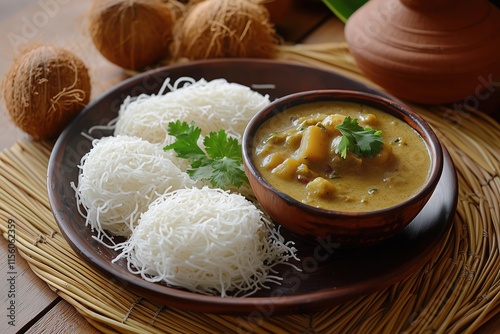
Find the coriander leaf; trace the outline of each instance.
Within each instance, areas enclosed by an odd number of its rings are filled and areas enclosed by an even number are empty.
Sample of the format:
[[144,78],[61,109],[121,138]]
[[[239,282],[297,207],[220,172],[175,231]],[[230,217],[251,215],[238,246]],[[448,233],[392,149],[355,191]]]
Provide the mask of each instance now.
[[362,131],[353,133],[353,137],[354,137],[358,146],[362,156],[370,157],[374,157],[375,155],[379,153],[383,145],[381,135],[381,130],[375,131],[368,127]]
[[[350,143],[348,138],[344,136],[342,136],[340,140],[336,149],[336,153],[340,153],[342,158],[346,159],[348,147]],[[352,147],[351,149],[348,150],[352,150]]]
[[213,186],[224,189],[232,185],[239,188],[247,179],[245,172],[241,169],[239,164],[235,163],[234,160],[222,158],[224,159],[214,161],[209,165],[202,166],[196,169],[188,170],[188,174],[194,179],[202,179],[209,180],[212,185]]
[[217,132],[212,132],[202,140],[205,147],[205,152],[198,145],[198,141],[201,134],[201,128],[195,127],[194,123],[189,124],[185,122],[176,121],[168,124],[169,134],[175,137],[177,141],[163,148],[166,150],[171,149],[175,151],[178,157],[186,159],[191,163],[191,169],[187,170],[190,177],[197,180],[202,179],[209,180],[213,186],[220,188],[226,188],[230,186],[240,187],[244,182],[249,183],[243,167],[242,158],[242,148],[238,141],[234,138],[228,137],[224,129]]
[[215,159],[212,164],[213,170],[212,174],[210,178],[210,182],[214,185],[224,188],[230,185],[237,187],[241,186],[244,182],[248,182],[246,175],[241,162],[231,158],[223,157],[224,158]]
[[186,122],[177,121],[168,123],[168,133],[176,138],[175,142],[164,147],[164,150],[168,150],[173,149],[176,153],[178,157],[186,159],[193,163],[197,164],[206,158],[206,156],[202,149],[198,145],[198,140],[201,134],[201,129],[195,126],[193,122],[190,125]]
[[213,171],[209,179],[213,185],[218,185],[223,188],[224,188],[231,184],[237,187],[241,186],[242,182],[247,182],[247,178],[243,168],[242,159],[242,149],[237,139],[227,136],[227,134],[224,130],[220,130],[217,132],[212,132],[204,138],[204,143],[207,154],[212,160]]
[[205,164],[207,165],[202,165],[195,167],[197,168],[188,169],[187,172],[190,177],[195,180],[208,180],[212,179],[212,175],[214,174],[214,170],[212,165],[210,164]]
[[346,158],[348,150],[361,157],[373,157],[381,151],[383,143],[382,143],[381,130],[374,130],[369,127],[363,128],[358,124],[358,120],[356,118],[352,119],[350,116],[344,118],[342,123],[335,127],[341,132],[342,137],[336,149],[336,153],[341,153],[342,158]]
[[204,138],[204,143],[207,155],[214,159],[226,157],[238,160],[242,163],[242,149],[237,139],[228,136],[224,130],[219,130],[219,132],[212,132]]

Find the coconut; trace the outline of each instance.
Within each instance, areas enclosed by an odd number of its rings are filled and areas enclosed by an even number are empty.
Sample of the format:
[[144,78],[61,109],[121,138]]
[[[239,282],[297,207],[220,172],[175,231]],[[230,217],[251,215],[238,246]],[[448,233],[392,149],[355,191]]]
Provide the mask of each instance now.
[[175,33],[175,53],[178,58],[184,57],[191,60],[200,59],[230,57],[271,58],[275,55],[277,41],[274,28],[271,24],[268,9],[258,0],[207,0],[192,5],[182,21],[177,25]]
[[181,15],[182,4],[175,1],[147,0],[95,0],[90,8],[89,17],[89,31],[94,44],[100,53],[111,62],[123,68],[133,70],[140,70],[152,65],[155,65],[164,59],[169,58],[169,50],[172,39],[172,32],[177,16]]
[[15,59],[5,78],[4,85],[4,96],[7,109],[15,125],[36,139],[44,139],[57,137],[67,125],[89,102],[91,90],[91,84],[88,70],[82,60],[72,53],[62,48],[51,46],[37,46],[26,50]]

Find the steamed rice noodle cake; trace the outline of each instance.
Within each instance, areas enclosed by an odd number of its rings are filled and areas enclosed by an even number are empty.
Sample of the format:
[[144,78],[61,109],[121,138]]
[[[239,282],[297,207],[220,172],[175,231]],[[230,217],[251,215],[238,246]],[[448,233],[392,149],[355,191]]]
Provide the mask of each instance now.
[[269,97],[262,95],[246,86],[235,83],[230,83],[223,79],[217,79],[210,81],[203,79],[196,81],[190,78],[182,78],[178,80],[188,80],[187,84],[179,88],[177,83],[170,87],[171,91],[164,94],[152,95],[141,95],[134,98],[128,97],[121,106],[115,126],[115,135],[126,135],[140,137],[150,142],[165,145],[171,144],[174,138],[168,135],[168,122],[179,121],[193,122],[202,129],[202,136],[224,129],[229,135],[241,140],[246,126],[252,117],[262,108],[270,103]]
[[150,282],[160,282],[172,286],[184,288],[190,291],[205,294],[217,294],[224,297],[231,291],[235,291],[234,295],[250,295],[271,282],[279,282],[282,278],[272,275],[272,269],[276,264],[288,261],[291,257],[295,258],[295,249],[285,242],[273,226],[253,204],[240,194],[205,187],[177,190],[158,197],[141,216],[137,226],[128,240],[117,247],[122,252],[114,261],[123,258],[127,258],[129,270]]
[[111,240],[111,235],[128,237],[136,223],[140,215],[154,199],[168,191],[192,186],[193,182],[188,175],[173,164],[168,155],[158,146],[137,137],[121,136],[112,136],[94,140],[92,149],[82,157],[79,169],[78,186],[74,186],[78,205],[80,212],[86,219],[86,223],[96,230],[100,240],[104,236]]

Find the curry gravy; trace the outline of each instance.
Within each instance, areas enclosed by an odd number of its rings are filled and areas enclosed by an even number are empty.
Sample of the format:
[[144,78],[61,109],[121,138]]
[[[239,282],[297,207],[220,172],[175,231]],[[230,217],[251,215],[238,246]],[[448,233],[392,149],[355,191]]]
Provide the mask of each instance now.
[[[258,130],[254,139],[253,159],[260,173],[272,186],[298,200],[309,205],[331,210],[358,212],[375,210],[395,205],[414,195],[424,184],[428,177],[430,166],[430,157],[423,139],[407,124],[393,116],[368,106],[347,102],[316,102],[291,108],[267,120]],[[344,159],[336,152],[341,134],[335,126],[341,123],[346,116],[357,119],[360,126],[382,131],[383,146],[380,152],[373,157],[360,157],[349,151]]]

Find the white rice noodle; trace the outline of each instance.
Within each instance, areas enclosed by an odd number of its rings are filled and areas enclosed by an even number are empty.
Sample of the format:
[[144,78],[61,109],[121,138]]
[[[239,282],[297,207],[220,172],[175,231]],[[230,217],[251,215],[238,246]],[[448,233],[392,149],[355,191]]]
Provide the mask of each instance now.
[[[208,82],[204,79],[197,81],[180,78],[171,86],[167,78],[162,89],[158,95],[141,95],[134,98],[128,96],[121,106],[115,129],[115,135],[126,135],[140,137],[153,143],[164,145],[169,144],[173,141],[173,137],[168,136],[168,122],[180,120],[190,123],[194,121],[196,125],[202,129],[202,135],[207,135],[211,132],[225,129],[227,133],[241,141],[246,126],[250,120],[256,113],[270,102],[269,97],[252,90],[246,86],[235,83],[230,83],[223,79],[216,79]],[[167,87],[172,91],[162,94]],[[178,82],[184,82],[183,86]]]
[[147,209],[148,205],[159,196],[166,192],[185,187],[191,187],[193,183],[189,176],[172,163],[167,154],[158,146],[139,138],[124,136],[104,137],[93,141],[93,148],[82,157],[79,167],[80,171],[77,186],[73,184],[80,212],[86,219],[86,223],[97,231],[97,238],[101,240],[105,237],[112,241],[112,236],[129,236],[137,222],[140,214]]
[[274,226],[253,204],[241,195],[205,187],[203,188],[180,189],[157,198],[141,216],[139,223],[128,240],[117,247],[121,252],[114,262],[121,258],[127,258],[129,270],[150,282],[162,282],[172,286],[184,288],[193,292],[226,297],[230,291],[234,291],[233,296],[248,296],[262,288],[266,288],[268,283],[279,283],[282,278],[272,274],[274,265],[285,262],[295,257],[295,248],[291,247],[291,242],[286,243]]

